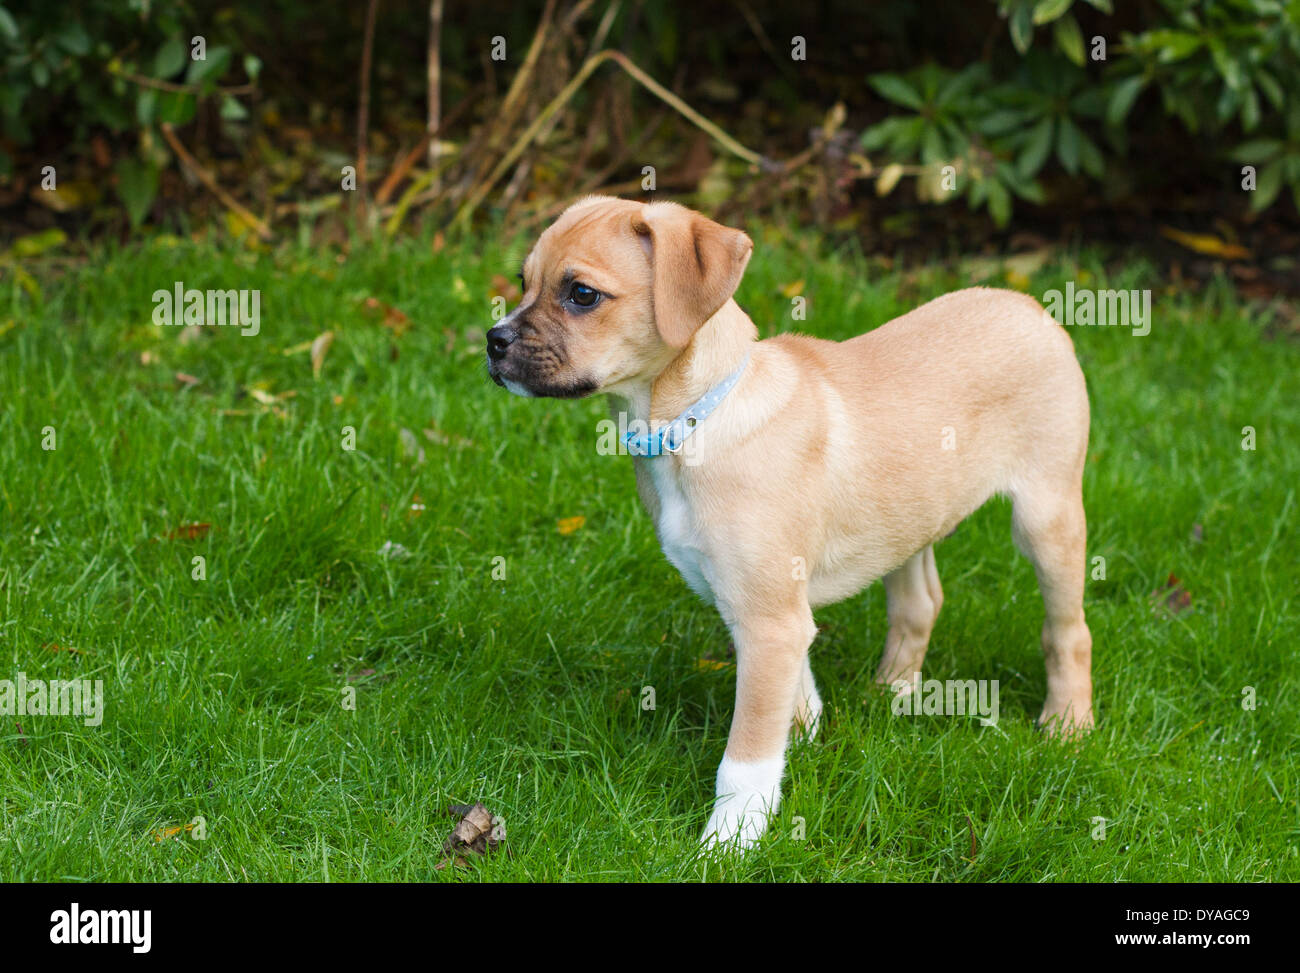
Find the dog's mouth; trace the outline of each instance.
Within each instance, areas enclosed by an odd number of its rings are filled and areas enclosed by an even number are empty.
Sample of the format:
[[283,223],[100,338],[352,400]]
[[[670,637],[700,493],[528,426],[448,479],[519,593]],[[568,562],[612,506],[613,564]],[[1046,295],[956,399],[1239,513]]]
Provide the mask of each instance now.
[[547,376],[531,374],[528,369],[516,367],[507,370],[505,361],[488,359],[487,366],[488,375],[495,384],[521,397],[545,397],[567,399],[585,398],[599,390],[598,382],[589,378],[571,379],[558,381]]

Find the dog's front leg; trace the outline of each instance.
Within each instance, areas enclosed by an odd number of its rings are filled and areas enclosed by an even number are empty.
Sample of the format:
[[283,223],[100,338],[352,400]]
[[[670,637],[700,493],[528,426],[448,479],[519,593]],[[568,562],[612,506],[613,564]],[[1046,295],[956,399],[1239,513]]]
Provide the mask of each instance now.
[[715,807],[701,839],[709,847],[732,842],[745,849],[756,843],[779,805],[785,752],[801,686],[807,651],[816,631],[807,602],[783,612],[741,617],[733,628],[738,662],[735,711],[725,754],[717,773]]

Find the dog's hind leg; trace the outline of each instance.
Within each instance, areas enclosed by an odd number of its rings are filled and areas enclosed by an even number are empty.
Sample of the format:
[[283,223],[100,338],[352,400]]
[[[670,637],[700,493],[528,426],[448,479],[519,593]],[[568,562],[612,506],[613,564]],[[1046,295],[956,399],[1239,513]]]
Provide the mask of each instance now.
[[794,718],[794,725],[808,741],[814,739],[819,728],[823,704],[817,689],[811,669],[809,657],[805,654],[796,703]]
[[1018,547],[1034,564],[1046,611],[1041,640],[1047,675],[1047,697],[1038,723],[1050,733],[1065,735],[1075,730],[1087,730],[1093,726],[1091,671],[1091,635],[1082,610],[1086,568],[1086,523],[1079,481],[1075,481],[1072,487],[1063,491],[1049,484],[1013,490],[1013,536]]
[[897,680],[911,680],[914,674],[919,673],[928,647],[929,639],[943,602],[943,595],[932,546],[927,546],[882,580],[886,591],[889,626],[884,656],[876,675],[877,683],[888,685]]

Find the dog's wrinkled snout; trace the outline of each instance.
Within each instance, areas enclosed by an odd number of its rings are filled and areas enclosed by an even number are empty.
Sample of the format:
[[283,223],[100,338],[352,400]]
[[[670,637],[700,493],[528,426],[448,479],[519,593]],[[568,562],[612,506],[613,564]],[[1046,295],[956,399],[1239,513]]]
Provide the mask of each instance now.
[[491,328],[487,333],[487,351],[490,358],[494,360],[499,360],[505,357],[509,346],[518,338],[518,334],[513,328],[503,324]]

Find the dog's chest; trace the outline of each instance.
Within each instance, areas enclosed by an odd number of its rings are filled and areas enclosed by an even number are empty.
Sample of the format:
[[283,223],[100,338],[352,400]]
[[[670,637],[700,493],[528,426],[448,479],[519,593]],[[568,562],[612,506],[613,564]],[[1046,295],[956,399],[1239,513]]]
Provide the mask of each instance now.
[[650,465],[651,481],[659,501],[656,529],[661,546],[668,560],[678,569],[688,586],[708,602],[713,603],[715,599],[710,581],[711,567],[700,538],[695,518],[687,496],[681,486],[677,475],[668,463],[657,463],[652,461]]

